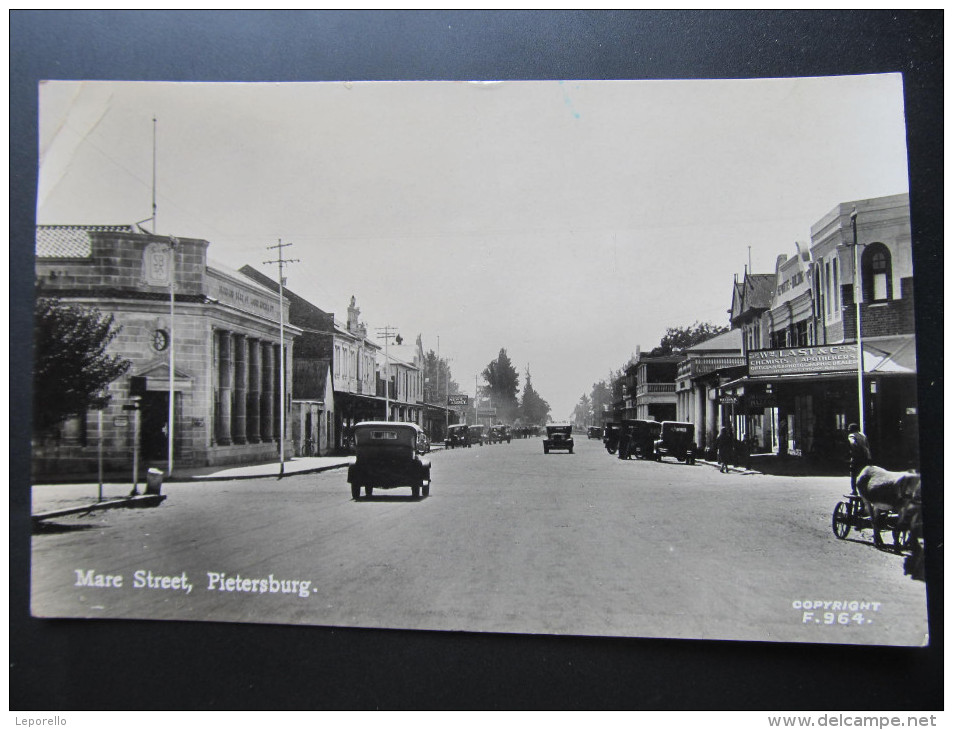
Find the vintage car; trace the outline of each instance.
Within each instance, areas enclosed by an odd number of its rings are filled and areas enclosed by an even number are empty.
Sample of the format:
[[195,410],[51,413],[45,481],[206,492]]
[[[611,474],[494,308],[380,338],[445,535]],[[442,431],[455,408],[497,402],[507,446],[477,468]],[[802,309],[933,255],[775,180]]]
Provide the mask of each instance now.
[[670,456],[690,464],[695,464],[695,443],[694,424],[690,423],[670,421],[663,421],[660,426],[660,433],[654,444],[656,460],[660,461],[665,456]]
[[464,424],[453,425],[448,428],[447,435],[445,442],[445,447],[450,449],[458,447],[470,447],[468,426]]
[[420,427],[412,423],[372,421],[357,424],[353,428],[356,458],[347,471],[353,499],[359,500],[362,486],[367,497],[371,497],[374,488],[387,489],[410,486],[413,497],[429,496],[431,472],[430,460],[422,459],[418,452],[419,436],[424,433]]
[[604,425],[603,434],[603,443],[608,453],[615,454],[618,449],[620,434],[620,425],[616,423],[608,423]]
[[543,445],[544,453],[547,454],[552,450],[565,450],[572,454],[574,443],[572,436],[572,428],[570,424],[566,423],[556,423],[546,425],[546,433],[543,440]]
[[500,424],[489,427],[488,438],[491,443],[500,443],[504,442],[511,443],[512,435],[508,426]]
[[655,457],[655,442],[660,436],[661,426],[660,422],[638,419],[629,419],[622,422],[620,430],[619,447],[619,459],[629,459],[634,456],[638,459],[651,459]]
[[486,441],[486,437],[485,426],[478,424],[468,426],[469,439],[470,445],[478,445],[482,446]]
[[602,439],[603,433],[603,429],[600,427],[590,426],[587,431],[587,438],[591,440],[592,439]]

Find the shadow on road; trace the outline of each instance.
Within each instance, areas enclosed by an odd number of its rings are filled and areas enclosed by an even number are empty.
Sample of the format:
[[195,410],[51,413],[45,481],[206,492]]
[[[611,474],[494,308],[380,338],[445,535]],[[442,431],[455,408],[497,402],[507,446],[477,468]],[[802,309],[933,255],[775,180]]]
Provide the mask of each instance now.
[[101,525],[64,524],[60,523],[43,521],[34,524],[32,531],[32,535],[58,534],[97,529],[102,529]]

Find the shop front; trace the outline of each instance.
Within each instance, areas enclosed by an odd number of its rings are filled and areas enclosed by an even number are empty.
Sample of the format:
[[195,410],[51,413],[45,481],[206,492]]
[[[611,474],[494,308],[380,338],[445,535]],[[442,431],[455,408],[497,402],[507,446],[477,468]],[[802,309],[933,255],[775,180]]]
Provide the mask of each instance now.
[[864,429],[869,439],[875,463],[894,469],[918,468],[919,459],[917,421],[915,343],[912,335],[864,340],[864,365],[862,379],[858,382],[857,344],[852,342],[835,345],[749,351],[748,356],[748,375],[725,384],[719,390],[720,423],[732,427],[737,437],[745,441],[753,453],[769,453],[837,462],[846,460],[846,436],[849,423],[861,423],[859,403],[863,392]]

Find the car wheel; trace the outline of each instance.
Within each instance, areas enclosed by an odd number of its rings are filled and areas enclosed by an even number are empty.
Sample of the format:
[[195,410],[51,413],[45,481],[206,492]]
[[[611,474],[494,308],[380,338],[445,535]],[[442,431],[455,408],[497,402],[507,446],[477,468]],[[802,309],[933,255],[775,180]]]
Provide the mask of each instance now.
[[373,495],[373,487],[369,485],[364,486],[365,496],[369,498]]
[[571,446],[568,450],[568,453],[571,454],[573,453],[573,449]]
[[549,448],[548,446],[544,446],[544,454],[548,454],[549,452]]
[[430,481],[424,481],[422,488],[422,497],[429,497],[430,489]]
[[419,498],[420,496],[420,491],[421,489],[419,485],[415,485],[411,487],[412,491],[412,497],[415,498]]
[[352,499],[356,500],[360,499],[361,484],[355,482],[351,484],[351,489]]

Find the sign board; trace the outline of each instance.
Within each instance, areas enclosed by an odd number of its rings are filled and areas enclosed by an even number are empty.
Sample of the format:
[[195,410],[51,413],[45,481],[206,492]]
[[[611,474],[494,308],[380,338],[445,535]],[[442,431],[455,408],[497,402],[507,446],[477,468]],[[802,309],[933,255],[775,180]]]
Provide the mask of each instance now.
[[857,369],[857,343],[748,351],[748,376],[807,374],[850,371]]
[[477,412],[478,417],[481,416],[494,416],[497,414],[497,410],[494,406],[494,408],[479,408]]
[[772,392],[767,394],[745,394],[745,402],[746,406],[749,411],[760,410],[767,408],[773,408],[777,407],[777,398]]
[[464,406],[468,405],[469,400],[467,395],[461,394],[448,395],[448,405],[455,406]]
[[730,405],[737,404],[739,400],[738,396],[729,394],[727,395],[721,395],[718,399],[719,403],[725,405]]

